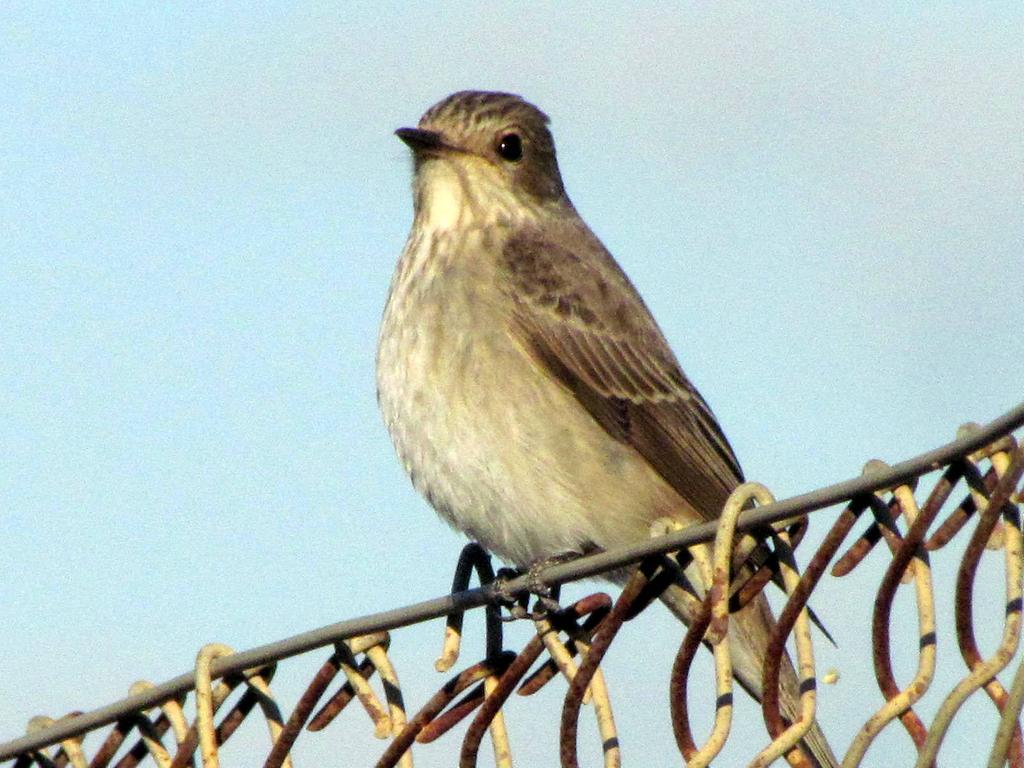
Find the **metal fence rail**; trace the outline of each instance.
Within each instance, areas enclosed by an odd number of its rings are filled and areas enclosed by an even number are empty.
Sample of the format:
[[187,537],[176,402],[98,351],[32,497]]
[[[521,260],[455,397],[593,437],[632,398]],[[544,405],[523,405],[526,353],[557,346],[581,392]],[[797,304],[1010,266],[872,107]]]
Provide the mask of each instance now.
[[[830,565],[833,578],[851,573],[880,541],[892,552],[879,581],[871,630],[874,670],[885,705],[864,715],[863,725],[842,760],[844,767],[859,765],[878,734],[888,727],[904,727],[917,748],[917,768],[933,765],[950,725],[967,698],[984,691],[1000,714],[987,765],[1024,768],[1020,713],[1024,695],[1024,663],[1020,663],[1006,686],[998,678],[1016,658],[1020,647],[1023,559],[1019,507],[1023,500],[1024,450],[1011,434],[1024,424],[1024,402],[989,425],[964,427],[956,441],[896,466],[870,461],[861,477],[777,503],[763,486],[748,482],[734,493],[721,520],[656,536],[645,544],[553,565],[536,574],[495,583],[486,555],[472,544],[462,554],[452,594],[402,608],[334,624],[238,654],[219,643],[201,648],[194,670],[157,686],[138,685],[127,698],[88,713],[73,713],[58,720],[32,718],[26,735],[0,745],[0,761],[14,760],[12,766],[130,767],[149,759],[158,766],[218,765],[218,749],[257,707],[267,721],[273,744],[264,767],[291,766],[289,751],[302,730],[321,731],[354,699],[370,714],[377,734],[391,739],[376,766],[412,766],[411,744],[437,739],[466,717],[473,717],[462,742],[460,766],[474,766],[483,736],[489,732],[497,766],[511,765],[511,749],[502,718],[502,705],[513,691],[530,696],[559,674],[568,679],[558,738],[561,765],[576,766],[577,723],[582,704],[594,704],[606,767],[620,764],[613,712],[599,663],[623,625],[650,603],[688,560],[712,551],[717,588],[693,605],[695,615],[672,668],[671,718],[679,750],[689,766],[708,765],[729,733],[730,697],[719,696],[714,731],[703,743],[690,731],[687,701],[689,663],[702,643],[713,647],[723,641],[726,616],[775,580],[788,594],[764,667],[766,743],[749,765],[762,766],[784,757],[793,766],[811,765],[798,743],[813,719],[815,687],[807,601]],[[486,608],[488,636],[486,657],[460,671],[410,717],[388,652],[391,630],[444,616],[448,618],[438,671],[448,671],[458,663],[462,618],[466,610]],[[529,613],[537,632],[519,651],[504,649],[498,607],[504,596],[544,584],[552,587],[640,562],[617,600],[598,592],[562,609]],[[958,565],[954,602],[955,637],[964,670],[951,691],[931,690],[936,654],[935,600],[930,561],[951,552],[947,545],[956,538],[968,540]],[[986,585],[1005,601],[1001,644],[985,658],[975,641],[972,596],[980,560],[986,549],[1000,552],[1002,583]],[[890,631],[893,600],[901,583],[912,583],[918,614],[918,661],[914,679],[901,686],[893,672]],[[322,648],[330,653],[286,720],[268,687],[280,660]],[[786,639],[793,636],[803,680],[803,716],[792,724],[780,716],[776,685]],[[801,572],[793,555],[804,531],[805,514],[839,504],[845,505]],[[82,751],[84,734],[113,726],[90,760]],[[942,701],[927,725],[914,708],[925,694]],[[718,693],[732,690],[727,653],[716,667]],[[917,481],[928,474],[938,476],[925,499],[915,496]],[[219,722],[213,716],[237,688],[243,691]],[[182,704],[194,694],[195,720],[188,723]],[[338,674],[345,682],[315,711]],[[375,674],[383,681],[383,703],[368,682]],[[468,589],[474,571],[483,586]],[[828,589],[841,589],[842,581],[830,581]],[[525,600],[514,609],[526,616]]]

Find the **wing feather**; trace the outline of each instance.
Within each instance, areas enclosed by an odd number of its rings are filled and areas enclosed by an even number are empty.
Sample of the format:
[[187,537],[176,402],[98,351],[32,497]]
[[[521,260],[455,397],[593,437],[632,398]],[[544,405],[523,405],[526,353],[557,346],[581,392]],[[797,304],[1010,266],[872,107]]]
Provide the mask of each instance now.
[[580,224],[570,223],[518,233],[507,241],[503,250],[514,308],[514,330],[535,359],[561,381],[610,435],[634,447],[690,505],[710,519],[718,514],[727,495],[742,479],[741,467],[707,403],[689,382],[639,294],[597,238]]

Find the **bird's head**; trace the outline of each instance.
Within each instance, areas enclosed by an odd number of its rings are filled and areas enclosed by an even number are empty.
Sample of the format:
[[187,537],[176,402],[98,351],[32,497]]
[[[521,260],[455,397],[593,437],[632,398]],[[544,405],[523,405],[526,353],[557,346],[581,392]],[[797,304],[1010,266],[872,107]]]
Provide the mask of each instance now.
[[435,104],[423,116],[416,128],[399,128],[396,133],[413,151],[415,174],[414,187],[417,216],[425,216],[439,226],[454,226],[466,217],[473,221],[515,216],[515,212],[568,203],[557,165],[554,143],[544,113],[518,96],[501,92],[460,91]]

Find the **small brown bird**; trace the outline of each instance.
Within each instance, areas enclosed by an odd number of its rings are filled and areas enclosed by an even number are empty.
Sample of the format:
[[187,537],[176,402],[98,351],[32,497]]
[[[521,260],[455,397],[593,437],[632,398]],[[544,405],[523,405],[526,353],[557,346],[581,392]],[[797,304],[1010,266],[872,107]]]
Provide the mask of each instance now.
[[[558,555],[619,547],[649,538],[651,522],[667,516],[687,525],[716,518],[729,494],[743,480],[741,469],[709,406],[687,379],[645,303],[616,262],[578,214],[564,191],[546,115],[516,95],[464,90],[429,108],[415,128],[400,128],[396,133],[413,151],[414,222],[393,279],[381,329],[377,359],[378,398],[388,430],[412,482],[446,521],[505,560],[523,569]],[[754,697],[760,699],[762,662],[774,619],[763,595],[730,619],[729,640],[735,676]],[[798,681],[787,658],[782,673],[782,707],[791,718],[798,714]],[[805,740],[821,767],[837,763],[817,724]],[[661,598],[683,621],[690,618],[677,586]]]

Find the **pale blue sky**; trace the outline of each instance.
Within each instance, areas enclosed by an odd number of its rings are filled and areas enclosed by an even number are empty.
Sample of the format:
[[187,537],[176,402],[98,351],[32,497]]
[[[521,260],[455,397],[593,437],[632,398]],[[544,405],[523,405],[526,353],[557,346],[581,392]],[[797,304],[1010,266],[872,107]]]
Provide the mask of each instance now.
[[[374,404],[373,349],[388,282],[411,219],[407,151],[391,134],[454,89],[493,88],[520,92],[550,114],[569,194],[645,295],[687,371],[711,402],[748,473],[783,497],[856,474],[868,457],[899,460],[947,440],[965,420],[989,420],[1020,400],[1024,378],[1024,95],[1024,8],[1019,4],[807,4],[769,11],[741,4],[575,6],[445,4],[411,11],[405,4],[196,5],[189,10],[144,5],[7,3],[0,17],[0,520],[4,532],[0,741],[20,734],[29,715],[92,708],[118,698],[140,676],[160,681],[187,669],[201,643],[220,640],[241,649],[330,622],[444,592],[461,541],[415,496],[394,457]],[[625,633],[608,664],[627,765],[676,764],[664,700],[679,630],[657,607]],[[865,619],[872,599],[866,581],[826,584],[817,608],[843,641],[821,664],[840,667],[844,679],[823,691],[825,729],[842,749],[878,699],[869,677]],[[370,764],[381,748],[354,711],[327,733],[300,739],[298,763]],[[413,708],[444,680],[429,668],[442,630],[436,625],[397,633],[393,651]],[[510,712],[513,743],[526,765],[554,763],[554,686],[537,704],[521,703]],[[277,687],[288,707],[323,658],[317,654],[282,666]],[[418,752],[417,765],[450,765],[455,739]],[[909,741],[897,733],[877,749],[906,755]],[[243,735],[261,755],[266,734],[254,725]],[[964,755],[978,747],[967,728],[959,732]],[[648,662],[638,673],[626,670],[633,653]]]

